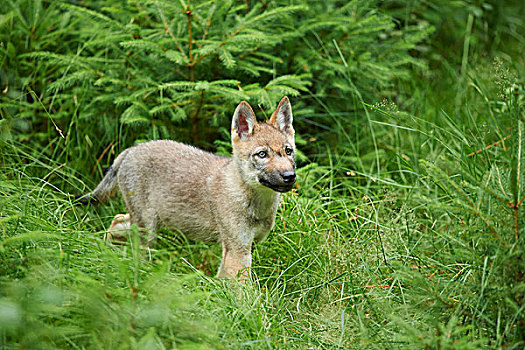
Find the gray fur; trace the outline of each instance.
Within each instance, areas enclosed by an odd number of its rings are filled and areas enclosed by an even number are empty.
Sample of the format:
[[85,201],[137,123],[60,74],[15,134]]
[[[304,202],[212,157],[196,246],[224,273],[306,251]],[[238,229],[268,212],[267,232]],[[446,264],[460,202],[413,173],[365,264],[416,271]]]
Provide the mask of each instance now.
[[117,157],[111,167],[107,171],[103,179],[92,192],[88,195],[90,198],[94,198],[97,202],[104,202],[111,198],[115,195],[117,187],[117,175],[119,171],[121,165],[127,154],[129,150],[125,150]]

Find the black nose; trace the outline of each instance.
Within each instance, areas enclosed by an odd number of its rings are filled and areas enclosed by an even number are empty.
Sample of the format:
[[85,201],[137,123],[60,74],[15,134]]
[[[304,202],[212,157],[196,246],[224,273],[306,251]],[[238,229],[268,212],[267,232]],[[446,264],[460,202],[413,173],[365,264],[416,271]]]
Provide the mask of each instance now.
[[284,183],[290,184],[295,182],[296,176],[294,171],[286,171],[281,174]]

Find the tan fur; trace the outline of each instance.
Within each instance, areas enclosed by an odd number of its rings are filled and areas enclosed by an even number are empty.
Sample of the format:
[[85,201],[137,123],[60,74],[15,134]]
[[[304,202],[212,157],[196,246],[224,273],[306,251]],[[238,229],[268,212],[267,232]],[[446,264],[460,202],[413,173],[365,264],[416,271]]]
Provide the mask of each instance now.
[[114,218],[103,239],[107,242],[121,242],[126,241],[129,235],[129,230],[131,226],[130,214],[117,214]]
[[246,101],[241,102],[235,111],[232,123],[232,138],[233,154],[231,158],[218,156],[178,142],[165,140],[142,143],[128,149],[119,155],[106,176],[89,197],[104,200],[112,195],[117,185],[130,215],[119,214],[115,217],[109,231],[117,236],[132,223],[149,230],[148,242],[154,242],[156,230],[161,227],[179,229],[190,239],[222,242],[223,252],[218,276],[229,278],[237,276],[244,281],[248,275],[248,269],[251,265],[251,243],[262,241],[273,227],[281,192],[289,191],[295,180],[295,149],[292,111],[288,98],[284,97],[268,122],[263,124],[257,124],[253,111]]

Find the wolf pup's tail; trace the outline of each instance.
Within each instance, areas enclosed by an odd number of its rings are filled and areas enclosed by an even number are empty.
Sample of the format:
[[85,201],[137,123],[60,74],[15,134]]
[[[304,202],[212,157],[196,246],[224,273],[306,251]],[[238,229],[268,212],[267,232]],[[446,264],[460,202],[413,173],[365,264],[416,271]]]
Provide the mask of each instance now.
[[128,152],[127,149],[116,158],[114,162],[107,171],[103,179],[92,192],[86,194],[76,195],[75,198],[79,203],[86,204],[91,203],[95,204],[104,202],[106,201],[115,195],[117,187],[117,175],[121,164]]

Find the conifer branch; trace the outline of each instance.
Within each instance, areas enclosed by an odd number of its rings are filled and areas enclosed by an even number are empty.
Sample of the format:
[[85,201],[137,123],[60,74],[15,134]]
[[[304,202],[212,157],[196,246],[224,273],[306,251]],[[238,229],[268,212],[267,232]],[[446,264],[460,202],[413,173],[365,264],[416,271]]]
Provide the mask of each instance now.
[[194,115],[191,119],[192,121],[192,129],[193,143],[196,144],[198,140],[198,128],[199,114],[203,103],[204,97],[204,92],[202,89],[201,92],[199,103]]
[[[212,19],[213,13],[210,13],[208,20],[206,24],[206,27],[202,36],[202,37],[201,41],[205,41],[207,36],[209,33],[210,28],[212,24]],[[202,45],[198,45],[199,48],[203,46]]]
[[510,138],[511,136],[510,134],[505,137],[504,137],[500,140],[497,141],[471,153],[466,156],[469,157],[470,157],[476,154],[480,154],[482,152],[500,144],[503,144],[503,148],[506,149],[504,143],[504,141]]
[[159,12],[164,29],[164,32],[169,34],[169,35],[176,44],[178,50],[184,55],[184,52],[178,43],[178,41],[176,37],[174,36],[173,32],[169,26],[162,10],[158,8],[158,12]]
[[192,24],[191,22],[192,14],[191,10],[188,6],[186,13],[187,17],[188,29],[188,53],[189,61],[188,65],[190,72],[190,80],[194,82],[194,65],[195,63],[193,59],[192,46],[193,46],[192,33]]
[[525,199],[525,196],[523,197],[518,201],[517,206],[521,206]]

